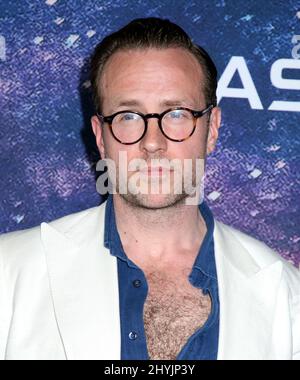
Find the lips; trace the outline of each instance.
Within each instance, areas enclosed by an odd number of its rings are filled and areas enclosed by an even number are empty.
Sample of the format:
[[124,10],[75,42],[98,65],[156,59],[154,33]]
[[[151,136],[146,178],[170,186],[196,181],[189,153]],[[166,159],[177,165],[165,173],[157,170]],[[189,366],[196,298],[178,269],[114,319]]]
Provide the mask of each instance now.
[[162,167],[147,167],[149,168],[145,168],[141,170],[140,169],[140,173],[143,175],[154,176],[160,176],[164,175],[173,171],[173,169]]

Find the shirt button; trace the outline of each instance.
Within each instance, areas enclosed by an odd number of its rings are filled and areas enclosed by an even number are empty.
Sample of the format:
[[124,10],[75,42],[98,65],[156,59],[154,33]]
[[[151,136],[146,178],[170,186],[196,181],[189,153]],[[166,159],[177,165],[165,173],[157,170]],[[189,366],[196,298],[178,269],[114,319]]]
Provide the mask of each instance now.
[[137,333],[132,331],[132,332],[129,333],[129,339],[132,340],[136,340],[137,338]]
[[135,288],[139,288],[141,285],[141,281],[137,279],[133,281],[133,285]]

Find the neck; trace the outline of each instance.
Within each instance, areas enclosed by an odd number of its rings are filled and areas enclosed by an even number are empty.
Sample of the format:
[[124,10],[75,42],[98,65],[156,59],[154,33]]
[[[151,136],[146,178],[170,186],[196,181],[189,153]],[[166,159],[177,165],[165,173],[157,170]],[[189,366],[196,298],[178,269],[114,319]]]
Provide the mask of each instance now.
[[115,194],[113,198],[117,227],[123,247],[128,257],[137,264],[156,262],[161,265],[168,264],[175,261],[184,263],[189,262],[192,264],[207,230],[205,222],[199,210],[198,205],[187,205],[183,202],[168,207],[156,209],[150,209],[136,206],[119,196],[119,194]]

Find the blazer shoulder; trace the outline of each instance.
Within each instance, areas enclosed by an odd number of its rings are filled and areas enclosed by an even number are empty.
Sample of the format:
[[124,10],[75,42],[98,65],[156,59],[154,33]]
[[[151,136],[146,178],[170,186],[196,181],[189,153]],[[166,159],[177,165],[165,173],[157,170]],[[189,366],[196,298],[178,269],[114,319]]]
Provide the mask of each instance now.
[[47,223],[49,225],[58,231],[62,233],[66,233],[70,230],[75,226],[79,224],[86,219],[92,219],[100,215],[104,212],[105,208],[105,206],[104,208],[106,202],[104,202],[99,205],[86,209],[85,209],[75,213],[69,214],[60,218]]
[[0,235],[0,258],[3,263],[7,263],[9,262],[14,263],[17,265],[27,261],[37,249],[40,243],[40,226],[36,226],[34,227],[22,230],[5,233]]
[[217,228],[221,231],[221,233],[225,239],[235,239],[248,253],[260,268],[264,268],[276,262],[281,261],[283,268],[283,275],[293,290],[299,289],[298,290],[300,293],[300,271],[294,266],[289,262],[280,256],[275,250],[271,249],[268,245],[261,241],[235,228],[225,224],[219,221],[216,221]]
[[[41,226],[46,222],[42,222],[40,225],[26,229],[5,233],[0,235],[0,260],[4,263],[11,263],[17,266],[22,266],[38,256],[39,256],[42,249],[41,236]],[[60,232],[64,234],[83,219],[83,218],[97,214],[104,208],[104,203],[99,206],[97,206],[76,212],[62,217],[46,223]]]
[[271,264],[279,259],[280,259],[280,255],[273,250],[267,245],[263,242],[233,227],[223,223],[219,221],[216,221],[217,228],[219,229],[224,239],[233,239],[239,243],[248,253],[261,268]]

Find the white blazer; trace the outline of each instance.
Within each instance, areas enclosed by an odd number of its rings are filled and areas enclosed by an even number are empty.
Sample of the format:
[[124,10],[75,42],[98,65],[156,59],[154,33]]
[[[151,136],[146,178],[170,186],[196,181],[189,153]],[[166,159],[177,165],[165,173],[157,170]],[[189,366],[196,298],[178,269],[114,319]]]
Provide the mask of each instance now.
[[[0,359],[72,359],[120,359],[120,324],[117,261],[103,245],[105,202],[102,205],[82,211],[30,229],[0,235]],[[215,220],[214,240],[220,302],[220,322],[218,359],[300,359],[300,273],[264,244],[238,231]]]

